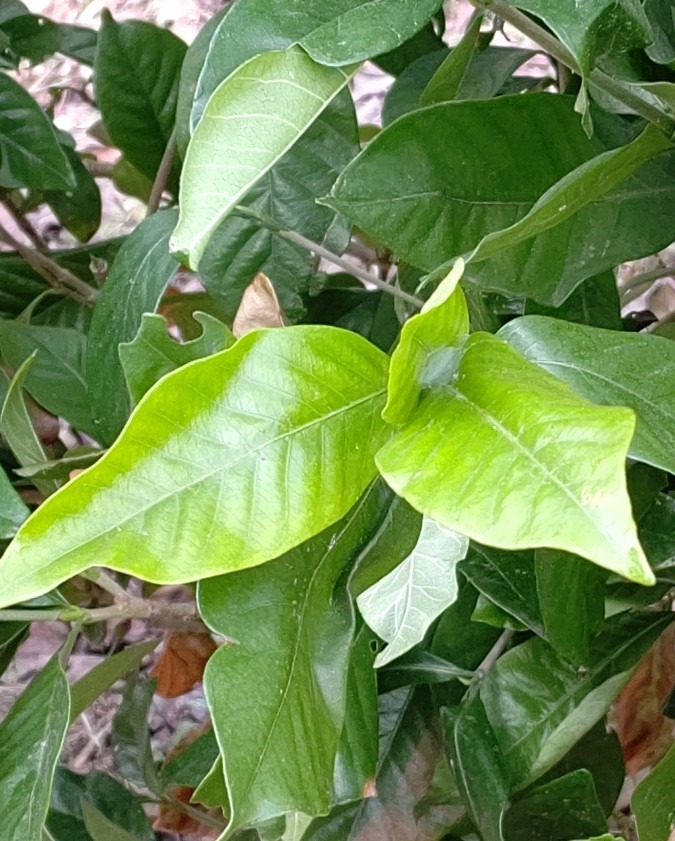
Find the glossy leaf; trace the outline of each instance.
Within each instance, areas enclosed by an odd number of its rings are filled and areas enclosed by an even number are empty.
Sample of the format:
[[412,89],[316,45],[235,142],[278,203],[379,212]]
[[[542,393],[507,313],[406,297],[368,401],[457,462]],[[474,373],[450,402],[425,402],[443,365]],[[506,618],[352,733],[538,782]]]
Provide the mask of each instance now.
[[[406,261],[428,271],[475,248],[485,236],[518,223],[551,188],[545,207],[557,192],[554,184],[604,151],[600,141],[586,138],[568,97],[534,94],[481,101],[443,103],[407,115],[382,131],[342,173],[326,202]],[[674,171],[675,155],[671,152],[641,167],[636,174],[584,206],[562,223],[474,265],[470,275],[482,288],[532,298],[546,305],[559,305],[582,280],[636,256],[657,251],[673,237],[666,195],[675,189]],[[595,175],[606,157],[574,174],[599,190]],[[620,125],[612,123],[608,145],[616,146],[627,140]],[[530,166],[523,168],[520,150],[528,147]],[[611,155],[632,159],[635,146],[628,153],[621,149]],[[549,128],[553,123],[560,128],[553,140]],[[584,191],[574,189],[575,202],[580,202]],[[571,240],[576,244],[572,253],[566,246]]]
[[675,395],[670,387],[669,376],[675,365],[675,344],[665,339],[642,333],[625,333],[569,324],[545,317],[531,316],[511,321],[499,334],[521,353],[567,383],[588,399],[599,404],[628,406],[634,410],[637,420],[636,431],[628,452],[632,457],[669,471],[675,471]]
[[633,668],[672,618],[663,614],[638,613],[615,617],[607,622],[602,632],[593,640],[590,657],[582,670],[560,658],[543,640],[533,639],[519,645],[502,656],[483,681],[481,695],[514,783],[520,788],[545,773],[569,751],[571,747],[603,717]]
[[640,841],[661,841],[669,836],[673,829],[673,791],[675,787],[675,746],[672,746],[666,755],[639,784],[633,793],[631,800],[631,806],[636,818]]
[[524,315],[537,314],[555,317],[567,322],[572,322],[597,327],[618,330],[622,330],[621,305],[614,271],[609,270],[584,281],[558,308],[545,307],[528,298],[525,303]]
[[181,183],[179,220],[171,241],[171,250],[196,269],[214,230],[249,190],[285,153],[347,83],[351,74],[339,68],[328,68],[317,64],[297,47],[284,51],[271,51],[250,59],[220,84],[211,97],[189,143]]
[[90,397],[85,375],[86,338],[80,331],[55,327],[27,325],[17,320],[2,320],[0,324],[0,354],[15,371],[32,354],[37,353],[25,380],[25,388],[38,403],[54,414],[64,417],[77,429],[92,435],[97,434],[90,406]]
[[19,83],[3,72],[0,76],[0,186],[9,188],[26,187],[37,189],[49,189],[72,190],[75,186],[75,177],[65,154],[59,143],[52,123],[33,98]]
[[162,316],[144,313],[139,331],[132,342],[119,344],[120,359],[131,397],[136,404],[149,388],[164,375],[190,362],[213,354],[226,349],[233,344],[234,338],[229,328],[217,319],[205,313],[197,312],[193,316],[202,328],[202,336],[184,343],[178,342],[170,337],[166,320]]
[[580,769],[536,788],[514,803],[504,816],[503,832],[506,841],[567,841],[571,838],[584,838],[602,833],[607,827],[607,821],[598,800],[592,775],[586,770]]
[[442,367],[449,366],[453,357],[452,353],[442,352],[462,345],[469,331],[469,315],[464,294],[457,285],[464,268],[463,262],[459,260],[422,308],[421,312],[411,317],[403,326],[398,344],[393,353],[390,367],[387,403],[383,412],[384,421],[394,424],[402,424],[416,407],[423,387],[432,383],[439,361]]
[[467,558],[459,565],[459,570],[485,597],[539,635],[544,635],[544,627],[536,588],[534,558],[532,552],[508,552],[472,543]]
[[146,787],[155,794],[161,788],[151,749],[148,716],[155,688],[155,682],[151,680],[142,680],[132,677],[127,682],[120,706],[113,720],[110,738],[116,765],[123,778],[142,791]]
[[444,719],[446,752],[451,763],[457,783],[468,813],[478,830],[483,841],[502,841],[501,822],[509,794],[509,779],[505,762],[479,695],[475,694],[456,709],[444,709]]
[[[74,480],[31,517],[0,562],[6,584],[0,597],[7,604],[45,591],[95,562],[160,583],[190,581],[262,563],[278,555],[344,516],[375,475],[374,453],[389,435],[379,417],[383,402],[388,358],[355,334],[327,327],[306,326],[249,333],[232,348],[173,372],[144,397],[119,440],[98,463]],[[77,524],[70,518],[73,510],[79,511]]]
[[130,410],[130,404],[126,394],[126,383],[118,349],[120,343],[132,341],[141,327],[143,313],[155,311],[167,285],[178,268],[178,262],[169,254],[168,245],[169,237],[176,221],[176,211],[168,210],[156,214],[143,221],[125,241],[111,267],[105,284],[97,300],[88,337],[86,368],[96,429],[96,438],[107,445],[114,440],[127,418]]
[[69,687],[58,653],[48,663],[32,680],[14,704],[0,726],[0,784],[3,794],[3,841],[42,841],[42,830],[50,800],[53,777],[57,760],[62,748],[69,720]]
[[185,44],[170,31],[143,21],[115,22],[109,12],[104,11],[94,66],[94,81],[96,98],[104,124],[114,144],[120,148],[129,162],[150,179],[154,178],[174,127],[180,70],[187,48]]
[[604,573],[581,558],[563,552],[542,549],[535,551],[536,588],[547,640],[558,653],[579,667],[588,661],[591,638],[602,626],[605,610],[604,597],[606,577]]
[[417,544],[411,554],[389,574],[363,592],[358,598],[358,607],[366,622],[389,645],[376,657],[375,666],[380,667],[399,657],[423,639],[430,625],[457,597],[456,564],[467,554],[468,540],[460,534],[445,528],[425,517]]
[[[222,647],[208,663],[203,684],[223,758],[231,817],[226,838],[236,829],[297,810],[310,815],[325,814],[331,805],[335,761],[344,721],[350,651],[354,630],[354,612],[346,588],[349,569],[387,509],[381,509],[382,496],[375,485],[342,521],[264,567],[242,571],[200,584],[199,599],[202,616],[212,629],[238,640],[238,645]],[[265,663],[265,681],[250,682],[251,667]]]
[[0,470],[0,539],[5,540],[10,539],[29,515],[29,510],[12,485],[4,470]]
[[651,583],[654,579],[637,540],[625,484],[624,462],[634,423],[629,410],[593,407],[539,368],[523,359],[501,340],[483,332],[471,335],[447,385],[430,390],[405,426],[377,453],[378,468],[391,487],[425,515],[484,544],[513,549],[543,546],[574,552],[640,583]]

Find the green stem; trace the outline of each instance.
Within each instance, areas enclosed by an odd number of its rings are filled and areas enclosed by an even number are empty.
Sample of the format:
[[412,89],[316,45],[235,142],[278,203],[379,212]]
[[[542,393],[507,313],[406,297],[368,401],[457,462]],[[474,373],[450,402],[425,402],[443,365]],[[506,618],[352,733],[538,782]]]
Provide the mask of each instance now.
[[476,670],[475,676],[480,679],[484,678],[499,658],[509,646],[514,635],[514,630],[505,630],[498,639]]
[[82,576],[97,584],[102,589],[106,591],[118,600],[131,599],[126,590],[118,584],[116,580],[101,568],[95,567],[83,572]]
[[240,214],[254,219],[262,225],[275,233],[282,238],[297,245],[306,250],[312,252],[341,268],[347,273],[358,279],[365,285],[371,285],[386,293],[399,298],[419,309],[423,306],[424,301],[385,281],[367,271],[363,270],[348,260],[333,253],[317,243],[293,231],[285,230],[272,220],[248,207],[237,205],[234,211]]
[[159,209],[159,205],[170,175],[177,147],[176,132],[175,127],[168,141],[155,178],[148,201],[146,215],[146,217],[152,215]]
[[75,606],[51,609],[8,609],[0,610],[0,622],[6,621],[17,622],[52,621],[74,622],[89,624],[116,619],[138,618],[142,619],[165,618],[172,617],[187,621],[197,616],[196,604],[190,603],[178,603],[152,602],[128,597],[117,604],[102,608],[88,609]]

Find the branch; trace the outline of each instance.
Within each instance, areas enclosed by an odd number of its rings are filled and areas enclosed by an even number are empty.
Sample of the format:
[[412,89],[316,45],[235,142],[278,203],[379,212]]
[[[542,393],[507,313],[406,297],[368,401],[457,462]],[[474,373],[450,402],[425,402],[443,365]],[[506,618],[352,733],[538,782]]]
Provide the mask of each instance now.
[[371,285],[386,293],[399,298],[419,309],[424,305],[423,300],[402,290],[390,284],[369,272],[360,268],[348,260],[326,249],[322,246],[293,231],[284,230],[272,220],[246,206],[236,205],[235,212],[254,219],[267,228],[273,231],[282,238],[327,260],[359,280],[365,285]]
[[476,670],[475,676],[480,679],[484,678],[499,658],[509,646],[514,635],[514,630],[505,630],[498,639]]
[[175,127],[168,141],[157,172],[148,201],[147,208],[146,217],[150,216],[158,210],[162,195],[166,187],[171,171],[177,146]]
[[40,234],[31,223],[18,209],[10,199],[3,202],[4,208],[12,218],[16,224],[31,242],[35,248],[41,251],[45,251],[49,248],[47,244]]

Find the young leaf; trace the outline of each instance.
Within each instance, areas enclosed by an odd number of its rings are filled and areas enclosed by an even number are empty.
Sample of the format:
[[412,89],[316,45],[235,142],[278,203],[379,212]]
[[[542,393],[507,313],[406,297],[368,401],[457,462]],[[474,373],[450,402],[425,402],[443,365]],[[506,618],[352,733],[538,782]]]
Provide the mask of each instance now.
[[625,333],[567,323],[541,316],[528,316],[511,322],[498,333],[521,353],[567,383],[586,398],[602,405],[622,405],[634,409],[637,421],[635,433],[629,449],[629,456],[675,473],[675,395],[670,385],[670,376],[675,367],[675,344],[669,340],[643,333]]
[[481,543],[510,550],[544,546],[574,552],[640,583],[651,584],[654,578],[638,542],[626,490],[625,457],[635,424],[630,410],[593,406],[512,350],[506,343],[488,334],[474,333],[468,340],[449,383],[431,390],[423,399],[407,424],[378,452],[376,460],[381,473],[393,489],[429,517]]
[[384,421],[394,424],[402,424],[416,407],[423,386],[433,379],[435,358],[447,365],[449,354],[445,351],[462,345],[469,331],[469,315],[464,294],[457,286],[465,265],[459,260],[422,308],[421,312],[411,317],[402,328],[399,343],[393,353],[390,367],[387,403],[383,412]]
[[590,657],[582,670],[561,659],[544,640],[536,638],[521,644],[502,656],[483,681],[481,696],[508,766],[512,782],[521,789],[553,767],[604,715],[637,663],[673,617],[667,614],[651,614],[646,612],[619,616],[609,620],[600,634],[593,640]]
[[104,286],[97,300],[88,337],[86,367],[96,428],[96,438],[108,445],[114,440],[129,415],[130,408],[123,369],[118,350],[120,344],[134,339],[141,325],[143,313],[155,310],[167,285],[178,268],[178,263],[169,253],[168,246],[169,236],[176,222],[176,212],[172,209],[155,214],[142,222],[125,241],[112,265]]
[[[239,645],[222,647],[207,664],[204,687],[223,759],[231,816],[226,838],[238,828],[298,810],[310,815],[324,814],[330,809],[336,754],[344,722],[349,657],[354,630],[354,612],[346,588],[349,569],[386,511],[377,487],[373,487],[342,521],[263,568],[245,570],[200,584],[199,599],[202,616],[213,630],[237,638]],[[265,681],[250,681],[251,667],[265,663]]]
[[632,796],[631,805],[636,818],[640,841],[662,841],[669,836],[673,829],[673,792],[675,788],[675,745],[673,745],[665,756],[638,785]]
[[144,397],[118,441],[99,462],[72,481],[33,515],[0,561],[4,584],[0,601],[7,605],[46,591],[94,562],[161,583],[179,583],[251,566],[270,560],[336,521],[347,512],[375,475],[374,454],[389,434],[379,416],[383,405],[388,359],[383,353],[353,333],[323,326],[304,326],[250,333],[229,349],[170,373]]
[[38,190],[46,189],[73,190],[76,184],[74,175],[65,153],[59,143],[52,123],[33,98],[20,84],[4,72],[0,72],[0,186],[8,188],[27,187]]
[[349,81],[351,71],[320,66],[298,48],[283,51],[270,51],[250,59],[220,84],[211,97],[188,146],[181,183],[179,220],[171,241],[171,249],[193,268],[197,267],[215,229],[253,185],[277,162]]
[[375,667],[381,667],[399,657],[423,639],[430,625],[457,597],[456,565],[466,554],[469,540],[425,517],[418,542],[411,554],[391,572],[360,595],[357,600],[360,612],[370,627],[389,644],[376,658]]
[[163,316],[152,314],[143,314],[140,328],[132,342],[121,343],[119,347],[119,356],[132,400],[137,403],[150,387],[164,375],[192,361],[206,357],[226,349],[233,344],[234,339],[229,328],[213,316],[197,311],[193,316],[202,328],[202,335],[188,342],[180,343],[171,338],[167,332],[168,326]]
[[142,21],[115,22],[108,11],[104,9],[94,68],[94,80],[96,99],[106,128],[114,144],[120,148],[129,162],[150,179],[154,178],[174,127],[180,70],[187,48],[183,42],[167,29]]
[[69,722],[70,689],[58,653],[48,663],[32,680],[18,699],[0,726],[0,787],[3,793],[2,828],[3,841],[42,841],[42,830],[50,800],[53,776]]

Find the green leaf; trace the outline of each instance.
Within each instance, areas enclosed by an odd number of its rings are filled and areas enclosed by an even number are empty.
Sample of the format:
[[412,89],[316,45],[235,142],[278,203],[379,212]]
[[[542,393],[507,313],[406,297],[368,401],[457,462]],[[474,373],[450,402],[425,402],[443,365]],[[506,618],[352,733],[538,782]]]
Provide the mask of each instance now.
[[675,59],[675,21],[668,3],[661,0],[644,0],[643,6],[645,14],[650,22],[653,42],[646,49],[647,54],[653,61],[663,64],[671,64]]
[[574,56],[584,75],[589,74],[599,58],[608,53],[619,53],[631,49],[648,45],[652,41],[649,20],[638,0],[596,0],[581,4],[572,0],[516,0],[514,5],[541,18]]
[[42,841],[42,830],[51,796],[52,782],[57,760],[63,745],[69,720],[69,686],[58,653],[48,663],[31,681],[0,725],[0,785],[3,795],[2,833],[3,841]]
[[[32,423],[23,394],[23,388],[25,380],[35,359],[33,354],[23,362],[12,379],[0,414],[0,431],[21,466],[28,466],[45,461],[46,455]],[[35,479],[34,484],[46,497],[58,489],[59,483],[52,480]]]
[[86,348],[86,337],[78,330],[44,326],[32,326],[16,320],[12,321],[2,320],[0,324],[0,354],[14,370],[18,369],[26,359],[35,353],[35,358],[26,376],[25,388],[37,402],[53,414],[64,417],[77,429],[91,435],[97,434],[90,406],[90,395],[84,373]]
[[318,65],[297,47],[284,51],[271,51],[250,59],[220,84],[211,97],[188,146],[181,183],[179,221],[172,238],[171,249],[193,268],[197,267],[214,230],[249,190],[283,155],[349,81],[351,71]]
[[75,188],[67,191],[45,191],[44,198],[61,224],[80,242],[86,242],[95,234],[101,224],[101,195],[95,180],[82,161],[75,149],[64,145],[64,150],[73,172]]
[[388,357],[355,334],[324,326],[304,326],[248,333],[229,350],[195,362],[166,376],[141,402],[119,439],[103,458],[36,511],[0,561],[5,586],[0,598],[6,605],[42,592],[95,563],[161,583],[185,582],[259,564],[274,558],[344,516],[376,474],[373,456],[389,434],[381,421]]
[[71,686],[71,700],[70,721],[72,722],[83,712],[106,690],[119,680],[131,672],[138,669],[144,657],[152,652],[157,647],[158,639],[149,641],[130,646],[101,661],[75,683]]
[[477,828],[483,841],[502,841],[501,822],[509,793],[509,780],[505,762],[479,695],[475,694],[456,709],[445,708],[444,722],[446,750],[461,794],[469,815]]
[[[354,105],[349,91],[343,90],[271,170],[262,177],[239,202],[285,230],[294,231],[340,254],[348,245],[350,232],[344,220],[328,208],[317,205],[316,198],[329,191],[339,173],[359,151]],[[280,237],[273,228],[235,212],[226,218],[215,231],[200,263],[200,277],[205,286],[216,298],[228,317],[234,318],[244,291],[256,273],[261,271],[271,278],[285,316],[293,322],[304,312],[303,300],[316,277],[314,259],[311,253]]]
[[65,153],[59,143],[52,123],[33,98],[21,85],[5,73],[0,73],[0,187],[27,187],[38,190],[45,189],[72,190],[76,184],[74,175]]
[[168,30],[143,21],[115,22],[109,12],[104,10],[94,66],[94,81],[96,98],[104,124],[113,143],[118,146],[131,164],[150,179],[154,178],[174,127],[180,70],[187,48],[185,44]]
[[[354,629],[354,611],[346,588],[349,569],[387,510],[375,485],[342,521],[264,567],[245,570],[200,584],[199,597],[201,615],[213,630],[238,639],[238,645],[221,647],[207,664],[203,685],[222,754],[231,815],[226,838],[239,827],[258,823],[295,810],[311,815],[324,814],[330,809],[336,755],[344,721],[347,692],[347,674]],[[251,666],[256,663],[265,664],[265,680],[250,682]]]
[[158,793],[161,788],[151,749],[148,716],[155,689],[155,680],[140,680],[134,676],[127,681],[120,706],[113,719],[111,733],[111,743],[116,766],[124,779],[141,790],[147,788],[154,793]]
[[675,745],[673,745],[665,756],[638,785],[631,798],[631,806],[636,818],[640,841],[664,841],[673,830],[673,790],[675,790]]
[[102,450],[92,447],[82,447],[69,450],[61,459],[52,459],[20,468],[14,468],[14,472],[19,476],[31,479],[35,478],[42,479],[53,479],[59,481],[64,481],[69,479],[71,471],[88,467],[97,461],[103,454]]
[[28,518],[29,510],[12,485],[4,470],[0,470],[0,539],[5,540],[12,538],[20,526]]
[[457,598],[456,564],[466,555],[469,540],[425,517],[418,542],[411,554],[389,574],[363,592],[357,600],[360,613],[371,628],[389,645],[376,656],[375,667],[381,667],[399,657],[423,639],[430,625]]
[[551,316],[563,321],[616,330],[622,330],[621,305],[614,271],[609,270],[583,281],[559,307],[555,308],[540,305],[530,299],[525,300],[525,315],[535,314]]
[[515,647],[500,658],[482,682],[481,696],[505,758],[513,783],[522,788],[550,769],[602,718],[640,659],[673,618],[668,615],[645,612],[614,617],[606,623],[602,632],[593,640],[590,657],[582,670],[560,658],[544,640],[536,638]]
[[200,359],[226,349],[234,343],[234,338],[229,328],[217,319],[205,313],[197,312],[193,316],[202,328],[202,335],[195,339],[183,343],[176,341],[169,336],[167,322],[162,316],[144,313],[139,331],[132,342],[119,344],[119,356],[132,400],[137,403],[149,388],[165,375],[189,362]]
[[459,570],[473,585],[485,597],[539,635],[544,635],[544,627],[536,587],[534,572],[534,560],[532,552],[508,552],[472,543],[467,558],[460,564]]
[[589,400],[604,405],[621,405],[633,408],[637,419],[635,434],[629,449],[629,456],[675,473],[675,395],[670,387],[669,374],[675,364],[675,345],[669,340],[643,333],[626,333],[564,323],[547,317],[530,316],[510,322],[499,334],[528,358],[564,381]]
[[536,588],[545,630],[545,636],[556,652],[578,667],[588,661],[591,637],[601,628],[605,612],[604,597],[606,576],[600,570],[581,558],[563,552],[541,549],[535,552]]
[[420,106],[426,106],[455,99],[474,56],[478,45],[483,14],[475,14],[457,45],[452,50],[435,72],[422,92],[419,100]]
[[169,237],[176,221],[176,213],[173,209],[154,214],[142,222],[125,241],[112,264],[105,284],[97,300],[88,337],[86,366],[97,438],[107,444],[114,440],[129,415],[130,408],[124,373],[118,350],[119,344],[132,341],[141,327],[143,313],[155,311],[167,285],[178,268],[178,262],[169,254],[168,245]]
[[27,9],[22,13],[18,5],[16,9],[18,14],[5,21],[0,22],[1,29],[7,38],[8,43],[0,61],[4,61],[16,68],[23,57],[33,64],[38,64],[51,55],[58,52],[88,64],[92,64],[96,42],[96,31],[88,28],[66,24],[59,24],[41,15],[31,15]]
[[438,13],[421,29],[415,35],[393,50],[375,57],[373,61],[388,74],[396,77],[403,72],[412,63],[429,53],[437,51],[445,46],[442,37],[445,26],[445,16],[442,7]]
[[220,755],[218,746],[213,729],[209,729],[184,748],[170,755],[161,770],[161,780],[163,789],[171,785],[183,785],[196,788],[207,775]]
[[567,841],[571,838],[583,838],[600,833],[607,829],[607,822],[598,800],[592,775],[586,770],[580,769],[538,787],[513,804],[504,817],[503,830],[505,841]]
[[87,831],[91,837],[93,841],[138,841],[137,838],[129,833],[120,826],[112,822],[101,812],[88,801],[83,798],[82,803],[83,820]]
[[417,405],[423,387],[432,383],[439,366],[445,368],[452,363],[453,353],[449,349],[462,345],[469,331],[469,313],[463,292],[457,285],[464,268],[463,261],[459,260],[422,308],[421,312],[411,317],[402,328],[399,343],[393,354],[390,367],[387,403],[383,412],[384,421],[394,424],[403,424]]
[[447,385],[433,389],[422,400],[410,420],[377,454],[377,464],[384,478],[396,492],[429,517],[481,543],[510,550],[544,546],[573,552],[640,583],[653,583],[653,576],[638,542],[627,496],[624,463],[634,424],[631,411],[592,406],[536,366],[523,359],[503,341],[488,334],[474,333],[469,339]]
[[[381,132],[341,174],[326,202],[406,261],[428,271],[475,248],[483,238],[496,231],[507,238],[501,231],[515,225],[532,210],[533,216],[516,229],[522,235],[528,231],[532,237],[472,266],[471,278],[483,288],[534,299],[545,305],[559,305],[581,281],[628,259],[658,250],[673,237],[667,196],[675,187],[672,153],[647,164],[633,176],[579,209],[583,193],[568,185],[581,178],[590,197],[612,181],[596,178],[607,171],[607,161],[627,159],[626,170],[663,141],[650,133],[633,146],[606,154],[598,139],[591,141],[584,135],[568,97],[534,94],[481,101],[443,103],[405,116]],[[558,222],[556,211],[566,203],[577,211],[558,225],[537,234],[532,221]],[[521,148],[530,148],[530,166],[522,168]],[[618,146],[626,136],[617,130],[607,144]],[[558,125],[555,144],[551,143],[550,127]],[[568,202],[553,202],[561,189]],[[575,241],[573,254],[566,246]],[[622,125],[611,122],[613,131]]]

